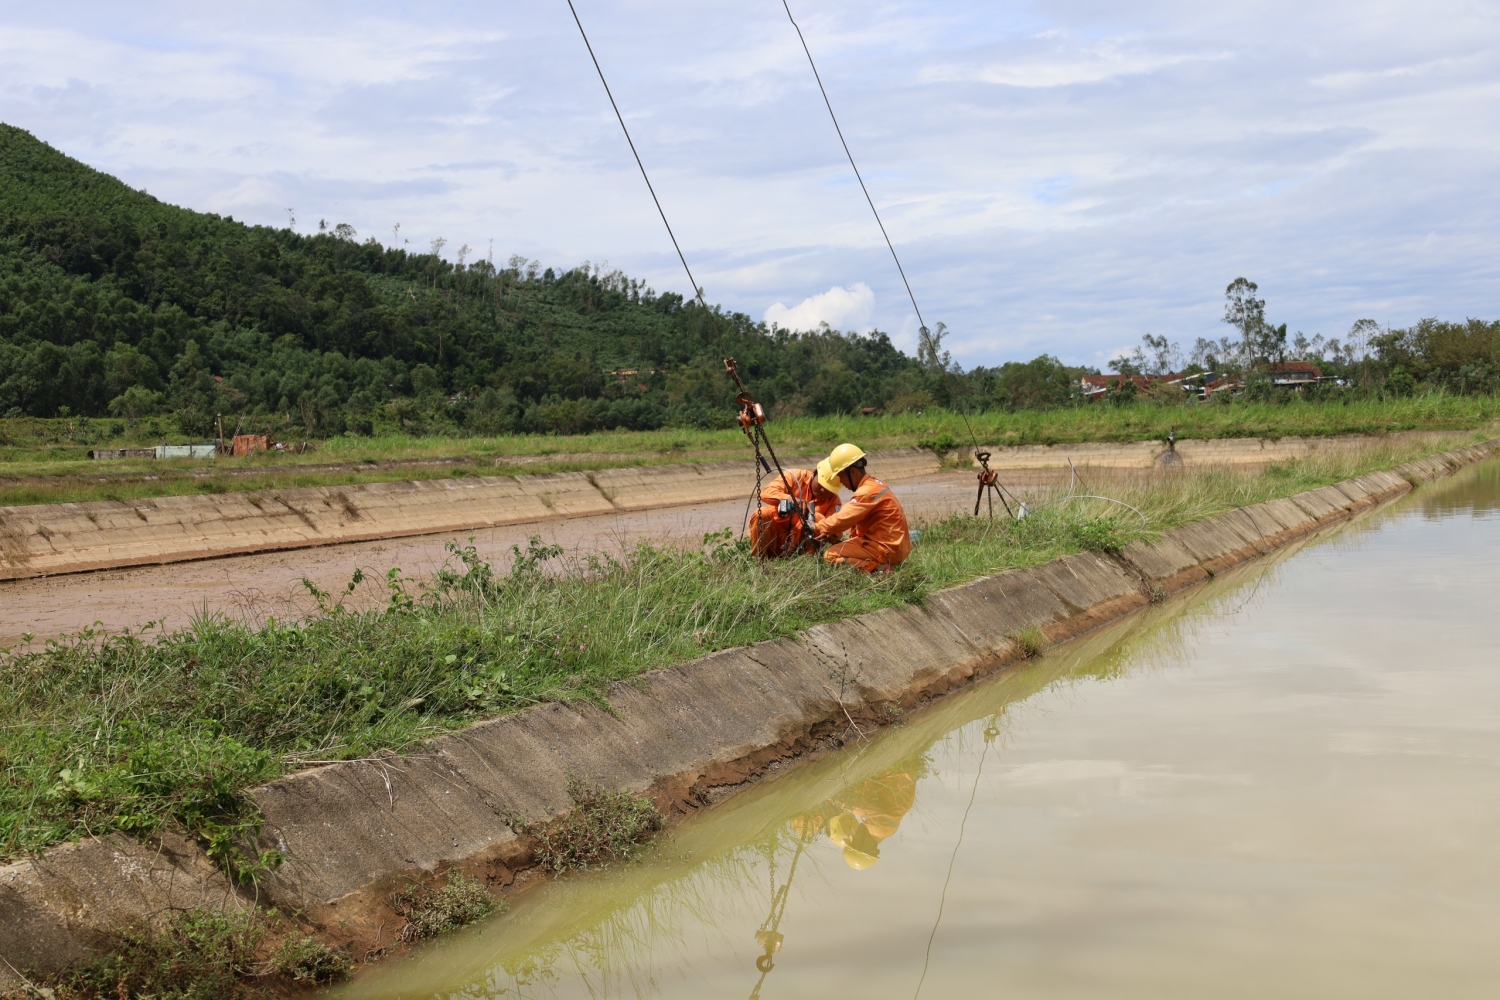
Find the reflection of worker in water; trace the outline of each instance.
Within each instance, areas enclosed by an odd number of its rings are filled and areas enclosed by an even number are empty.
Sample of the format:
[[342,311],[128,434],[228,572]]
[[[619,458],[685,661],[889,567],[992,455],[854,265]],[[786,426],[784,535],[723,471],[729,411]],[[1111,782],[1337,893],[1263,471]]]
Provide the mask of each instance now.
[[760,494],[760,505],[750,518],[748,529],[753,553],[759,557],[777,558],[797,555],[816,550],[811,527],[810,513],[821,519],[832,515],[840,509],[839,497],[822,486],[813,470],[791,468],[772,478]]
[[841,810],[827,821],[826,829],[830,840],[842,847],[844,860],[852,869],[861,870],[871,867],[879,858],[881,843],[896,833],[903,818],[914,805],[919,772],[917,767],[894,769],[857,784],[829,802]]
[[[841,487],[852,491],[851,500],[830,516],[819,515],[816,520],[816,534],[822,540],[832,542],[823,557],[831,565],[850,565],[868,572],[889,571],[904,562],[911,552],[912,539],[903,508],[887,485],[868,473],[866,454],[852,443],[839,444],[818,466],[818,481],[829,492],[836,494]],[[846,531],[850,537],[840,541]]]
[[894,835],[904,817],[914,805],[917,782],[926,772],[927,758],[918,756],[897,767],[854,785],[823,803],[820,807],[792,818],[787,824],[797,843],[785,881],[777,888],[775,857],[770,859],[773,889],[770,912],[755,934],[756,943],[763,951],[755,963],[760,975],[749,997],[756,1000],[785,940],[779,930],[798,862],[805,849],[825,833],[842,849],[845,862],[858,871],[871,867],[879,858],[881,842]]

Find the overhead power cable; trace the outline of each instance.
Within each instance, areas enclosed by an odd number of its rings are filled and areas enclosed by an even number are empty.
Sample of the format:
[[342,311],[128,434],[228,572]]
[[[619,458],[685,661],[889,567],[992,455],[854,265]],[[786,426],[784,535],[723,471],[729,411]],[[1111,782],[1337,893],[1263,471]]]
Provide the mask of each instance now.
[[783,0],[783,5],[803,48],[843,148],[897,267],[919,321],[919,325],[923,332],[927,329],[911,287],[892,242],[849,148],[805,38],[789,7],[789,0]]
[[572,0],[567,0],[568,4],[605,91],[625,135],[629,146],[661,218],[687,275],[695,296],[706,311],[708,310],[702,291],[693,276],[684,254],[676,238],[627,127],[622,114],[613,96]]

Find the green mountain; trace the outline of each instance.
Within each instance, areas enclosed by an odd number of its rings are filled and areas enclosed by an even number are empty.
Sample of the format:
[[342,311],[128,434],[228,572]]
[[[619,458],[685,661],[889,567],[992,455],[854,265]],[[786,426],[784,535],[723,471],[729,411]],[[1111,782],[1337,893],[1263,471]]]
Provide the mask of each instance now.
[[[517,259],[500,269],[485,261],[459,267],[437,256],[386,248],[343,225],[312,237],[171,206],[64,155],[23,130],[0,124],[0,416],[172,416],[185,434],[205,435],[219,413],[233,426],[311,436],[390,429],[448,433],[575,432],[604,428],[649,429],[666,425],[720,426],[733,422],[733,391],[721,368],[724,355],[735,355],[760,397],[781,415],[848,413],[867,406],[897,411],[950,402],[956,393],[973,409],[1049,407],[1077,401],[1069,385],[1082,372],[1048,356],[960,374],[934,340],[914,359],[897,350],[886,335],[772,331],[742,314],[703,308],[675,294],[659,294],[623,274],[580,268],[559,272]],[[1425,320],[1408,330],[1382,330],[1368,320],[1375,355],[1357,363],[1297,342],[1294,354],[1281,326],[1260,361],[1307,356],[1346,384],[1321,386],[1320,394],[1405,394],[1422,386],[1466,393],[1500,390],[1500,324],[1473,320],[1460,324]],[[1193,354],[1231,352],[1232,346],[1200,340]]]
[[830,413],[944,395],[948,378],[895,349],[886,335],[772,332],[741,314],[703,309],[675,294],[658,294],[622,274],[579,268],[560,272],[519,261],[500,269],[482,261],[465,267],[359,240],[347,225],[310,237],[168,205],[60,153],[23,130],[0,124],[0,416],[174,414],[185,433],[207,434],[216,413],[233,422],[321,435],[396,426],[490,432],[650,428],[672,423],[718,425],[732,420],[732,393],[721,366],[724,354],[737,356],[761,397],[784,412]]

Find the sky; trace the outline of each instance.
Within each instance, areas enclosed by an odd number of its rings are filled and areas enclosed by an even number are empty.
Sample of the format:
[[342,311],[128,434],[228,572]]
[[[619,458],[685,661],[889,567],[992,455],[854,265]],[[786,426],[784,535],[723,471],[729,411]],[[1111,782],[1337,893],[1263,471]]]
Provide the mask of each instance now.
[[[1500,319],[1500,10],[1491,2],[1364,0],[1115,3],[942,0],[796,0],[791,4],[927,324],[948,326],[946,346],[964,367],[1049,355],[1097,366],[1152,332],[1183,343],[1222,336],[1224,287],[1241,275],[1259,283],[1271,322],[1335,338],[1361,317],[1400,327],[1424,317]],[[564,1],[463,3],[55,2],[0,6],[0,119],[171,203],[305,232],[346,222],[366,237],[426,252],[441,237],[447,259],[523,256],[560,269],[590,261],[683,294],[691,291]],[[790,328],[882,329],[912,352],[919,322],[849,166],[781,0],[573,0],[674,229],[708,301]]]

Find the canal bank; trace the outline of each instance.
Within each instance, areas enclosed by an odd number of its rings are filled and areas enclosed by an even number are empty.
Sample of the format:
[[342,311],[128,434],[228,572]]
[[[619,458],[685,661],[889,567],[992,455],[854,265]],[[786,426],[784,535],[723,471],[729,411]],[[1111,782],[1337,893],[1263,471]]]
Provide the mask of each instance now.
[[[1500,584],[1500,468],[1493,463],[1188,591],[908,715],[902,723],[688,818],[642,863],[568,877],[516,898],[507,915],[360,976],[338,1000],[433,996],[567,998],[843,995],[889,997],[1329,998],[1490,997],[1500,970],[1489,943],[1500,924],[1500,873],[1492,840],[1500,803],[1492,775],[1500,764],[1499,680],[1493,668],[1493,597]],[[869,831],[876,851],[850,857],[847,827]]]
[[[1178,529],[1155,545],[1131,545],[1118,558],[1075,556],[1031,570],[1008,573],[932,595],[923,608],[888,611],[814,629],[799,639],[730,650],[612,690],[613,713],[551,705],[439,739],[419,754],[334,765],[279,781],[254,793],[267,822],[262,846],[283,851],[289,862],[260,885],[265,895],[288,912],[304,912],[325,936],[362,955],[386,923],[388,892],[398,880],[451,867],[474,871],[502,884],[530,861],[531,843],[517,828],[548,822],[567,809],[569,776],[585,776],[619,788],[648,792],[673,811],[691,811],[801,757],[854,739],[853,726],[871,726],[1024,656],[1033,631],[1052,641],[1074,635],[1371,506],[1491,453],[1475,447],[1402,467],[1403,476],[1380,474],[1252,507]],[[157,851],[116,836],[50,852],[42,859],[6,867],[0,876],[0,913],[21,964],[39,968],[86,952],[103,920],[154,913],[230,894],[203,873],[190,848]]]

